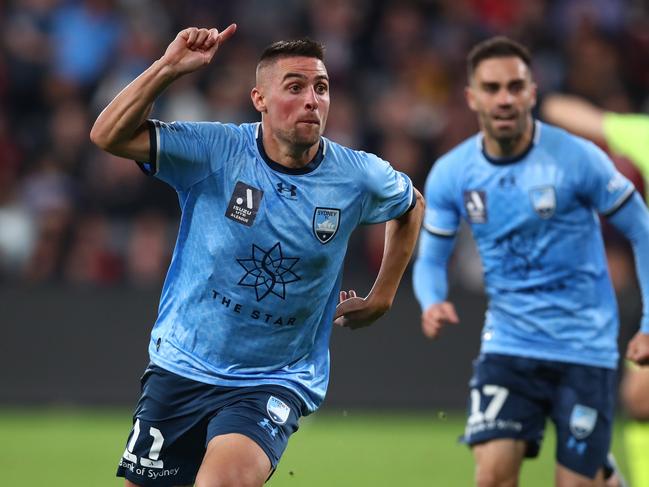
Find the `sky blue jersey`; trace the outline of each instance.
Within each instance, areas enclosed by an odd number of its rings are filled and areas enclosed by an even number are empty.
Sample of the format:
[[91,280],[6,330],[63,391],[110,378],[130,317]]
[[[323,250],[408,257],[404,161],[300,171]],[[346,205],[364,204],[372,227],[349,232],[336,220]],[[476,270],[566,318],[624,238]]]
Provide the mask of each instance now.
[[[616,367],[618,356],[616,341],[618,329],[617,305],[608,273],[606,258],[597,213],[610,216],[631,199],[634,189],[631,183],[617,171],[607,156],[592,143],[550,125],[535,122],[533,142],[525,153],[516,158],[492,160],[483,150],[481,133],[472,137],[438,160],[429,175],[425,191],[427,206],[423,229],[437,236],[453,237],[462,218],[470,225],[482,261],[489,304],[482,336],[482,352],[516,355],[612,368]],[[431,286],[429,295],[422,277],[415,278],[418,297],[425,308],[434,302],[444,300],[445,286]]]
[[305,404],[305,414],[316,409],[325,397],[329,373],[328,342],[341,282],[343,261],[351,232],[359,225],[383,222],[403,215],[413,205],[413,189],[409,178],[372,154],[353,150],[322,138],[317,156],[306,167],[291,170],[270,160],[262,149],[260,124],[183,123],[151,121],[151,162],[140,165],[177,190],[182,213],[177,241],[162,292],[157,321],[153,327],[149,349],[152,362],[175,373],[202,382],[232,387],[271,384],[285,386],[300,396]]

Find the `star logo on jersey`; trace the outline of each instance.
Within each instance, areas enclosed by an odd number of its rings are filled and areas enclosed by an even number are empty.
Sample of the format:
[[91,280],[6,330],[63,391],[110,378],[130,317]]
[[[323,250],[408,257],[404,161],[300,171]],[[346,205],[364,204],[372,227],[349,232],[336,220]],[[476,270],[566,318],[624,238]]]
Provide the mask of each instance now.
[[286,257],[283,255],[280,243],[278,242],[269,250],[265,250],[254,244],[252,246],[252,257],[247,259],[237,259],[237,262],[247,271],[237,284],[243,286],[255,288],[257,302],[260,301],[270,294],[272,294],[282,299],[286,298],[286,285],[301,279],[292,269],[299,260],[299,258]]
[[339,227],[340,217],[340,209],[324,208],[316,207],[313,218],[313,230],[316,237],[323,245],[333,239]]
[[531,201],[535,212],[543,219],[547,219],[553,216],[556,208],[556,194],[554,186],[544,186],[542,187],[532,188],[529,192]]

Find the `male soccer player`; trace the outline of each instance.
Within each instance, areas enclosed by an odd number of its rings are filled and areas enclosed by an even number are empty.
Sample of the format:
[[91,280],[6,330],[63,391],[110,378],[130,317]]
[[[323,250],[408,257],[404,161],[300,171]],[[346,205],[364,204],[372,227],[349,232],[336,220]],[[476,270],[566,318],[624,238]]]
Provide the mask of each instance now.
[[536,88],[530,72],[530,55],[522,45],[500,36],[478,44],[468,55],[467,104],[477,115],[481,131],[435,162],[426,184],[427,208],[414,278],[415,290],[423,310],[422,327],[427,337],[435,338],[444,324],[458,322],[456,311],[447,298],[446,267],[461,218],[469,223],[482,260],[489,303],[482,335],[481,353],[474,366],[464,440],[472,448],[476,465],[476,483],[480,486],[516,486],[522,459],[535,456],[539,450],[547,417],[555,423],[557,435],[555,484],[562,487],[603,485],[603,470],[611,438],[616,381],[618,315],[608,274],[597,212],[602,213],[631,241],[644,296],[644,313],[638,340],[646,344],[649,335],[649,213],[629,181],[617,172],[608,158],[594,144],[532,119],[531,111],[536,101]]
[[[649,115],[644,114],[618,113],[603,110],[578,96],[554,94],[545,97],[541,107],[542,116],[550,122],[563,127],[576,134],[607,145],[611,152],[627,157],[638,169],[644,178],[645,182],[649,182]],[[634,420],[625,426],[625,446],[630,473],[631,483],[634,487],[649,487],[649,462],[646,455],[649,450],[649,367],[640,368],[630,363],[625,372],[622,391],[622,398],[627,411]],[[647,353],[640,348],[647,344],[636,336],[631,340],[626,357],[632,361],[636,355],[641,357]]]
[[[172,81],[209,63],[220,46],[234,34],[235,24],[222,31],[194,28],[181,31],[163,55],[126,88],[99,114],[90,138],[105,151],[141,162],[144,170],[176,188],[182,210],[178,238],[163,290],[149,349],[151,362],[142,379],[142,394],[134,415],[134,425],[117,472],[126,478],[126,485],[261,486],[274,470],[291,434],[298,428],[298,417],[315,411],[325,396],[329,371],[328,343],[332,322],[353,328],[369,325],[389,309],[415,244],[423,212],[423,200],[407,177],[376,156],[346,148],[322,137],[329,108],[329,80],[323,60],[323,46],[310,40],[283,41],[272,44],[263,53],[257,67],[256,84],[251,93],[253,106],[261,113],[261,122],[241,125],[214,123],[168,123],[146,120],[155,99]],[[339,292],[343,260],[350,234],[358,225],[387,221],[385,255],[375,283],[367,298],[357,297],[355,291]]]

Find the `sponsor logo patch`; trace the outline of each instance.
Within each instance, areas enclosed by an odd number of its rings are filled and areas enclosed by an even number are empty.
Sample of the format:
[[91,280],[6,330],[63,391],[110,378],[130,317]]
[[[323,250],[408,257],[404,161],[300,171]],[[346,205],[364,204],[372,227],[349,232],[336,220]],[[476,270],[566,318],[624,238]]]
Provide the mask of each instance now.
[[242,182],[238,181],[233,192],[225,214],[226,217],[236,222],[250,227],[253,224],[260,206],[261,200],[263,195],[263,191],[248,185]]
[[464,191],[463,195],[464,199],[464,204],[468,218],[471,223],[485,223],[487,220],[487,212],[486,203],[487,201],[486,192],[481,190],[471,190],[467,191]]
[[556,194],[554,186],[543,186],[545,187],[534,188],[529,191],[530,197],[534,210],[541,218],[546,219],[552,217],[555,212],[556,206]]
[[313,220],[313,230],[316,237],[323,244],[328,243],[336,234],[339,227],[340,219],[340,210],[338,209],[317,207],[315,210]]
[[282,401],[274,396],[270,396],[266,406],[267,412],[270,417],[272,421],[280,425],[286,423],[287,420],[290,414],[290,408]]

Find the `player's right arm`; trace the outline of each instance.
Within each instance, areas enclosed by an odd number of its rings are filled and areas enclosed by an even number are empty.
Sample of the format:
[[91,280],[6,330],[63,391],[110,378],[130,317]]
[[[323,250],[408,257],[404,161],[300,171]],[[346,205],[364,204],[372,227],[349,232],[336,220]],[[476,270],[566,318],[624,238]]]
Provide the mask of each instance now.
[[216,29],[207,29],[189,28],[180,32],[167,48],[164,55],[119,93],[101,113],[92,128],[90,135],[92,142],[102,149],[115,155],[140,161],[148,161],[150,152],[150,141],[146,121],[155,100],[170,84],[181,76],[192,72],[210,63],[219,46],[233,35],[236,30],[236,25],[232,24],[221,33]]
[[445,324],[455,324],[459,321],[453,304],[447,301],[448,284],[447,271],[448,264],[455,242],[455,236],[459,223],[459,211],[453,197],[455,189],[455,171],[451,171],[446,164],[440,160],[432,170],[426,182],[425,197],[427,204],[419,245],[419,249],[413,271],[413,283],[415,294],[422,308],[421,324],[424,335],[432,339],[436,338]]

